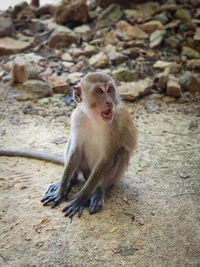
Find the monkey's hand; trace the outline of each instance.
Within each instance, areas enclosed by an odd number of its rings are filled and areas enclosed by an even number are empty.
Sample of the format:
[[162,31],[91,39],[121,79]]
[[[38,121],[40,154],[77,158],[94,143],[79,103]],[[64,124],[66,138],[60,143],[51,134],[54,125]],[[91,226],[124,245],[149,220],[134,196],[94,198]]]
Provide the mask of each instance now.
[[77,195],[68,205],[64,207],[62,211],[65,212],[64,216],[67,217],[67,216],[72,219],[74,215],[78,212],[78,217],[80,218],[82,214],[84,205],[85,204]]
[[62,201],[67,200],[67,193],[65,194],[61,194],[59,188],[59,186],[60,182],[58,181],[54,183],[53,183],[50,185],[45,193],[44,197],[42,198],[41,203],[42,201],[44,206],[46,206],[48,203],[53,202],[51,205],[52,209],[53,208],[60,204]]

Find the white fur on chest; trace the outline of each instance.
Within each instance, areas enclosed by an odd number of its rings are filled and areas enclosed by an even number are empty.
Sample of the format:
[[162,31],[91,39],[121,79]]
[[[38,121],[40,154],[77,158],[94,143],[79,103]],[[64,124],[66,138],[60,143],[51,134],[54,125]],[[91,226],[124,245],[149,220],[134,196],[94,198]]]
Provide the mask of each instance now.
[[86,159],[90,168],[92,168],[98,160],[102,159],[105,155],[106,148],[107,142],[107,130],[104,126],[103,124],[98,125],[100,124],[95,123],[92,121],[85,121],[85,125],[87,122],[87,127],[83,127],[83,131],[80,133],[81,135],[83,152]]
[[100,160],[105,156],[108,137],[108,128],[106,123],[94,117],[89,117],[85,115],[83,115],[77,124],[73,127],[73,131],[76,132],[77,142],[78,140],[78,145],[83,154],[85,159],[86,159],[88,165],[92,170],[92,168],[98,160]]

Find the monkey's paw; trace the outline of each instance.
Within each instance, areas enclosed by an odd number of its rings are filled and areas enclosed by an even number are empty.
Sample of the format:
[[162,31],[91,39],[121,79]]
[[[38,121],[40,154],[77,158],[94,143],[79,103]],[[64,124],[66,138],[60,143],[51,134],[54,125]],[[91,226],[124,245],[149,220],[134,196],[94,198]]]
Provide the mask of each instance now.
[[62,196],[59,192],[59,183],[58,181],[50,185],[45,193],[44,197],[42,198],[41,203],[42,201],[44,206],[45,206],[51,202],[54,202],[51,205],[52,209],[53,208],[60,204],[62,201],[67,200],[67,196]]
[[85,205],[81,204],[80,203],[79,199],[76,198],[72,200],[68,205],[64,207],[62,211],[65,212],[64,216],[67,217],[67,216],[72,219],[74,215],[78,212],[78,217],[80,218],[82,214],[83,210],[83,206]]

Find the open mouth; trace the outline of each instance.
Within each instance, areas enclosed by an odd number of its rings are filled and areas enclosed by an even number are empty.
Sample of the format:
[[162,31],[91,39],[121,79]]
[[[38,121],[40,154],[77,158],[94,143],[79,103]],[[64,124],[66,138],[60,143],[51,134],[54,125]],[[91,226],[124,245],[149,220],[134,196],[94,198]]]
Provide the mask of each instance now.
[[102,112],[101,114],[104,120],[109,121],[112,119],[112,109],[110,109],[112,108],[108,109]]

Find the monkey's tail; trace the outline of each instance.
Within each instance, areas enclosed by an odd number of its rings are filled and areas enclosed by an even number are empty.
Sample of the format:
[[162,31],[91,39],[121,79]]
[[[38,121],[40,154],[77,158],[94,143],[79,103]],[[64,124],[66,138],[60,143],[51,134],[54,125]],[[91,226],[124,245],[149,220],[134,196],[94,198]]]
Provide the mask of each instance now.
[[0,156],[4,156],[19,157],[23,157],[37,159],[46,161],[58,164],[64,165],[64,158],[61,156],[56,154],[44,152],[41,152],[33,150],[14,149],[12,149],[0,148]]

